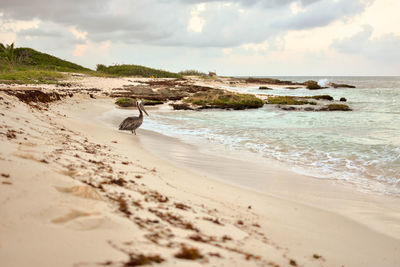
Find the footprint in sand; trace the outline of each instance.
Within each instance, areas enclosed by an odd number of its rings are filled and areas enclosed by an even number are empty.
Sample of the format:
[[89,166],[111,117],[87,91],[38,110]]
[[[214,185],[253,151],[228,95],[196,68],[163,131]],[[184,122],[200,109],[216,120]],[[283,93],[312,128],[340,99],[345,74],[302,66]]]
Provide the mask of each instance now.
[[113,224],[108,219],[103,216],[98,212],[87,212],[74,209],[68,213],[62,216],[53,219],[51,222],[58,225],[63,225],[70,229],[83,231],[99,229],[100,228],[112,228]]
[[56,224],[62,224],[73,220],[81,217],[92,216],[90,215],[99,214],[97,213],[93,213],[85,212],[73,209],[68,213],[62,216],[56,218],[50,221]]
[[55,187],[59,192],[68,193],[73,195],[79,197],[90,199],[98,200],[102,200],[102,197],[92,188],[88,186],[75,186],[71,187]]

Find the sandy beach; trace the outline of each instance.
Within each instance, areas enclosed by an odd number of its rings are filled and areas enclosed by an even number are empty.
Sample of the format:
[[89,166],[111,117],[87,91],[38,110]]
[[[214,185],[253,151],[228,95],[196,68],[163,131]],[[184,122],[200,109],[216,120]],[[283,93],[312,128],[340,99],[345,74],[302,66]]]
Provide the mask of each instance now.
[[[115,88],[138,84],[134,79],[74,77],[68,81],[78,84],[81,92],[54,102],[27,104],[5,91],[0,91],[0,258],[3,266],[133,266],[143,264],[158,264],[162,266],[398,266],[400,262],[400,200],[394,197],[357,192],[349,185],[314,179],[251,159],[218,154],[212,155],[174,139],[148,131],[139,129],[137,135],[119,131],[101,120],[102,114],[115,108],[114,100],[99,93],[112,93]],[[240,179],[247,175],[252,179],[265,180],[265,185],[257,190],[251,186],[251,179]],[[51,85],[36,85],[47,92],[64,90]],[[200,85],[220,87],[221,83],[206,82]],[[8,90],[21,90],[21,86],[9,86]],[[156,112],[158,108],[148,108],[149,113]],[[100,89],[94,95],[90,88]]]

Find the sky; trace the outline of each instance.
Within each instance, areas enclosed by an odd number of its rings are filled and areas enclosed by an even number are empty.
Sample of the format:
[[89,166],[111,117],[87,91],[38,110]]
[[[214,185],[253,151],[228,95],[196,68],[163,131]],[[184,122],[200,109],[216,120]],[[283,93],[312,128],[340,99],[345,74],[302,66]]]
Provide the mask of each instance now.
[[17,47],[29,47],[95,69],[97,64],[135,64],[173,71],[194,69],[205,72],[214,71],[221,75],[283,76],[302,75],[332,76],[337,75],[400,75],[400,0],[234,0],[228,1],[198,0],[0,0],[0,42],[8,44],[14,42]]

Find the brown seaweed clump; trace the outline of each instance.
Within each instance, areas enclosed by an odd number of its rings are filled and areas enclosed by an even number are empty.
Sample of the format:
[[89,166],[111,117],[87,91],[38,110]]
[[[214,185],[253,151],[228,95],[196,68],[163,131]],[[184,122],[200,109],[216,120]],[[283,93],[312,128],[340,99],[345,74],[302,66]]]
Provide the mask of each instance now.
[[165,260],[158,255],[150,255],[148,256],[141,254],[137,255],[129,255],[130,259],[126,262],[125,262],[123,266],[135,266],[148,265],[154,263],[161,263],[165,261]]
[[197,248],[190,248],[185,245],[182,245],[181,250],[177,253],[174,256],[177,258],[191,260],[195,260],[200,259],[204,257],[199,251]]
[[61,100],[61,95],[56,92],[46,93],[40,90],[36,89],[37,90],[31,89],[33,90],[4,90],[7,94],[15,96],[21,101],[25,103],[30,104],[31,102],[36,103],[48,103],[56,101]]

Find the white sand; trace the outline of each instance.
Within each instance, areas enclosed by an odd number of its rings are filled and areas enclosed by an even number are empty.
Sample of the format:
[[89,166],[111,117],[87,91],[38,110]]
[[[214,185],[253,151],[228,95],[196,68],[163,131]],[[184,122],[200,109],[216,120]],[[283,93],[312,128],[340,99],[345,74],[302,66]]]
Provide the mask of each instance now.
[[[99,122],[97,117],[114,106],[111,99],[93,99],[78,96],[53,103],[48,109],[36,110],[1,91],[0,108],[0,175],[0,210],[0,257],[2,266],[93,266],[108,262],[113,266],[119,266],[128,260],[128,254],[160,255],[164,259],[163,266],[290,266],[290,262],[302,266],[397,266],[400,261],[400,241],[397,233],[391,235],[390,230],[380,226],[379,221],[384,225],[399,226],[399,212],[394,209],[390,224],[383,215],[368,225],[368,216],[362,217],[352,216],[363,204],[357,205],[356,201],[340,197],[343,192],[338,190],[338,208],[332,207],[323,208],[319,205],[308,205],[307,197],[290,199],[290,195],[302,195],[298,184],[303,182],[285,183],[283,187],[276,186],[272,195],[263,194],[221,182],[174,165],[143,148],[145,131],[139,130],[137,136],[115,130]],[[182,244],[199,249],[204,258],[192,261],[173,257],[181,248]],[[369,205],[374,204],[379,208],[382,201],[369,195],[363,195]],[[329,194],[325,198],[332,198],[336,195],[333,187]],[[291,178],[292,174],[284,172],[281,177]],[[279,198],[279,188],[287,188]],[[126,208],[117,201],[128,204]],[[314,253],[323,257],[313,258]],[[325,199],[322,194],[317,200]],[[379,215],[375,210],[374,217]]]

